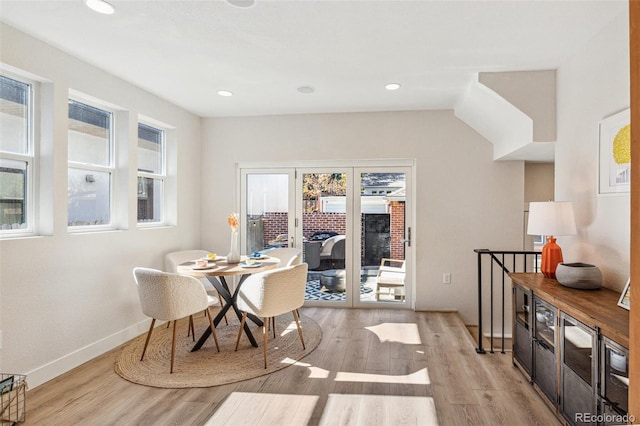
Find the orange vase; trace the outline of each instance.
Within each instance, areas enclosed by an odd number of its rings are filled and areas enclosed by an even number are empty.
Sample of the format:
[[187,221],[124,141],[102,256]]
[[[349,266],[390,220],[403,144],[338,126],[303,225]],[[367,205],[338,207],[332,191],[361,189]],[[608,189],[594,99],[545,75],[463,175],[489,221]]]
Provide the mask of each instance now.
[[558,264],[563,262],[563,258],[562,253],[560,246],[556,244],[556,238],[552,237],[548,237],[545,245],[542,250],[542,258],[541,271],[545,277],[550,278],[555,278],[555,274],[556,270]]

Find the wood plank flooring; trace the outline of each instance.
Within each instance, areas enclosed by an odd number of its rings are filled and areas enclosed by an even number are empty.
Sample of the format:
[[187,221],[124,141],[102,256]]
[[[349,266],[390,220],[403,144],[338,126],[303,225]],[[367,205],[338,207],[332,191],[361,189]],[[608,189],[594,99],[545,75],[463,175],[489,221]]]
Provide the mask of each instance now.
[[353,309],[303,308],[302,313],[315,319],[323,328],[323,338],[318,348],[297,364],[267,376],[220,387],[188,389],[160,389],[131,384],[114,373],[113,365],[119,349],[111,351],[27,393],[27,415],[25,425],[307,425],[526,425],[559,425],[557,419],[512,364],[510,354],[475,354],[473,339],[456,313],[432,313],[377,309]]

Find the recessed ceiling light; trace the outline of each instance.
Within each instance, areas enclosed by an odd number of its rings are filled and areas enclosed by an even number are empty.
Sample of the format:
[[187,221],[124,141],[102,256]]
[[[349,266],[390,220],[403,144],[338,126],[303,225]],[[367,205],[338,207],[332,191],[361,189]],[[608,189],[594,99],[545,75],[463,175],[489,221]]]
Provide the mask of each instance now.
[[99,13],[108,15],[113,14],[115,10],[114,6],[107,2],[103,0],[85,0],[85,4],[91,9]]
[[233,95],[233,93],[229,91],[225,90],[219,90],[217,93],[218,95],[226,97],[229,97]]
[[315,92],[315,90],[313,87],[309,86],[301,86],[297,88],[297,91],[304,94],[310,94]]
[[255,0],[226,0],[229,4],[236,7],[247,8],[252,6],[255,4]]
[[397,83],[390,83],[386,85],[385,84],[385,89],[390,91],[397,90],[401,87],[401,85]]

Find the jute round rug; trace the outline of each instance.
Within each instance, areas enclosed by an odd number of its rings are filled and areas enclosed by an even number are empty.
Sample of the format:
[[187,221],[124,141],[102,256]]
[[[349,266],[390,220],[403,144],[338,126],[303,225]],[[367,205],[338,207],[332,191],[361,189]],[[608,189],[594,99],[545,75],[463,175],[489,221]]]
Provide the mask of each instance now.
[[[192,337],[187,337],[187,318],[178,322],[174,371],[170,374],[171,341],[173,324],[169,329],[164,323],[154,329],[143,361],[140,360],[147,332],[140,336],[124,347],[115,362],[115,372],[126,380],[139,384],[163,388],[209,387],[241,381],[265,375],[284,368],[293,364],[313,351],[318,345],[322,336],[321,328],[315,321],[305,315],[300,315],[300,323],[306,348],[304,351],[291,313],[276,317],[276,339],[273,338],[273,331],[269,331],[268,350],[268,367],[264,369],[263,348],[263,338],[261,328],[249,321],[252,332],[258,343],[258,348],[251,346],[245,333],[242,334],[238,351],[234,351],[239,322],[232,314],[226,314],[230,324],[225,324],[224,319],[216,328],[221,352],[216,351],[213,336],[209,337],[202,348],[195,352],[190,352],[194,344]],[[199,313],[194,318],[196,341],[208,326],[208,319]]]

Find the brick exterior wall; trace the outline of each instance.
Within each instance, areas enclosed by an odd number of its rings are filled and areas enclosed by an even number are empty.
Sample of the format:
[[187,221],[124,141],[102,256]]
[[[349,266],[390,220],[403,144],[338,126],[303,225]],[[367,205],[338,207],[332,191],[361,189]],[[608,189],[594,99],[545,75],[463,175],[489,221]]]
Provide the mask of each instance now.
[[[320,231],[333,231],[339,234],[346,234],[346,213],[303,213],[304,233],[304,238],[310,238],[313,233]],[[273,240],[279,235],[287,235],[288,213],[284,212],[266,212],[263,218],[263,231],[265,246],[268,246],[268,242]]]
[[[346,233],[346,213],[303,213],[304,233],[304,237],[308,239],[314,232],[323,231],[332,231],[342,234]],[[405,220],[404,202],[394,201],[390,203],[390,211],[391,257],[395,259],[404,259],[404,243],[400,242],[404,238]],[[283,235],[287,236],[288,217],[288,213],[284,212],[267,212],[263,217],[263,226],[264,244],[267,248],[270,241],[274,240],[279,235]],[[361,229],[361,241],[364,241],[363,229]]]
[[396,259],[404,259],[405,251],[405,244],[401,241],[405,236],[405,202],[392,201],[390,204],[390,210],[391,218],[390,222],[391,250],[391,258]]

